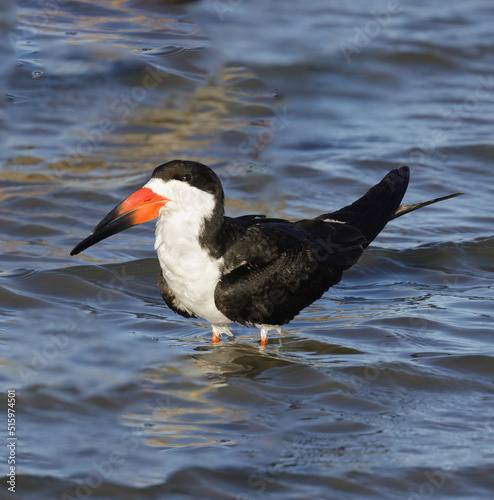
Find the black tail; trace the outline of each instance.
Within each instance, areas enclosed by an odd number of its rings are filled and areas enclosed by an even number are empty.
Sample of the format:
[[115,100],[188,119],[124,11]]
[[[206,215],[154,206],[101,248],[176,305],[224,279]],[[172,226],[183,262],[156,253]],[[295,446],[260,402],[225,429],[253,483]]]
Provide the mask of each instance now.
[[369,189],[365,195],[350,205],[332,213],[320,215],[317,219],[332,219],[347,223],[359,229],[367,241],[366,248],[382,230],[389,221],[397,217],[431,204],[460,195],[459,193],[412,205],[399,205],[408,187],[410,171],[408,166],[404,166],[397,169],[392,170],[377,184]]

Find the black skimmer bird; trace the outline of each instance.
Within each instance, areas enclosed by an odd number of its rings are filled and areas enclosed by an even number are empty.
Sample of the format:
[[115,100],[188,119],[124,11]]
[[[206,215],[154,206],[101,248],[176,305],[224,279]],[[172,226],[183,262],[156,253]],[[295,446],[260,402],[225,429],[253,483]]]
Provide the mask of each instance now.
[[405,166],[392,170],[360,199],[342,209],[294,222],[257,215],[249,215],[233,218],[224,215],[224,193],[219,177],[208,167],[196,162],[176,160],[158,166],[147,183],[108,213],[87,238],[72,250],[71,255],[78,254],[99,241],[135,225],[157,218],[155,246],[161,268],[158,278],[158,285],[164,301],[175,312],[187,318],[204,318],[212,325],[213,343],[218,343],[220,333],[231,335],[229,324],[254,325],[260,328],[261,345],[266,345],[268,330],[276,330],[293,319],[300,311],[311,304],[341,280],[343,272],[358,262],[363,252],[390,220],[430,204],[460,195],[459,193],[411,205],[400,205],[409,181],[409,168]]

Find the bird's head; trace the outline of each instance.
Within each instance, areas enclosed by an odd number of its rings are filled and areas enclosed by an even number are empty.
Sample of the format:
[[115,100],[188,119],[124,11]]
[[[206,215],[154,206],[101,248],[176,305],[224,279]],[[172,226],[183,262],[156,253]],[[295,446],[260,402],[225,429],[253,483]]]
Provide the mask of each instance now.
[[154,170],[150,180],[140,189],[128,197],[109,212],[93,230],[89,236],[74,247],[69,255],[75,255],[106,238],[138,224],[160,217],[167,217],[177,213],[181,215],[182,220],[192,217],[207,219],[223,215],[224,194],[220,180],[210,168],[200,163],[180,160],[175,160],[159,166]]

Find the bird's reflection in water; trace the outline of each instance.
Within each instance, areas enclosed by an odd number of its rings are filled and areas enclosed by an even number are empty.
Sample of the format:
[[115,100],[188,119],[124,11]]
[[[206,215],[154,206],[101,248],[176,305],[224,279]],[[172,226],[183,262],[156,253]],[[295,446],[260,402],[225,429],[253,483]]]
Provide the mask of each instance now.
[[283,395],[288,388],[275,387],[274,380],[283,379],[280,384],[306,385],[313,393],[341,388],[341,381],[335,379],[328,384],[328,376],[320,373],[310,362],[313,357],[333,355],[328,363],[337,363],[348,355],[361,354],[359,351],[339,345],[310,340],[294,334],[286,334],[281,337],[270,339],[270,343],[265,349],[259,348],[253,333],[251,342],[244,338],[215,345],[198,345],[192,354],[179,360],[173,365],[162,365],[146,372],[145,377],[149,385],[148,403],[142,412],[125,415],[125,421],[128,425],[142,427],[147,445],[167,448],[231,445],[248,438],[253,429],[261,433],[272,424],[267,416],[272,409],[287,404]]
[[[316,340],[308,339],[292,334],[286,334],[281,337],[271,339],[266,349],[253,343],[249,343],[241,340],[222,344],[215,346],[210,345],[197,347],[193,356],[201,365],[203,370],[211,376],[215,375],[226,380],[230,376],[253,378],[260,376],[264,371],[273,368],[307,363],[307,357],[322,355],[357,354],[362,354],[361,351],[335,344],[330,344]],[[336,358],[333,362],[340,362]]]

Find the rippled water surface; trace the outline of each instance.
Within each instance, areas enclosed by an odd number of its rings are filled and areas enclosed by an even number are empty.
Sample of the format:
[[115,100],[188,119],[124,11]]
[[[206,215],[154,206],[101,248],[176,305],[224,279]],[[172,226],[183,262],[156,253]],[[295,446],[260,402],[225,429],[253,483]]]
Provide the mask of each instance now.
[[[494,487],[493,169],[494,149],[494,4],[489,1],[414,2],[256,1],[206,0],[188,3],[132,0],[59,2],[2,1],[0,44],[1,132],[0,218],[2,226],[0,281],[2,424],[5,434],[7,389],[16,393],[16,499],[367,499],[492,498]],[[412,177],[405,204],[462,191],[465,195],[392,221],[343,280],[260,349],[258,330],[238,327],[235,339],[212,346],[207,324],[174,315],[164,304],[155,285],[157,270],[152,222],[119,234],[72,258],[68,253],[113,206],[143,184],[156,165],[175,158],[198,160],[213,167],[224,182],[228,214],[261,213],[293,219],[312,216],[347,205],[398,164],[410,164]],[[7,489],[7,451],[5,445],[0,464],[0,498],[14,498]]]

